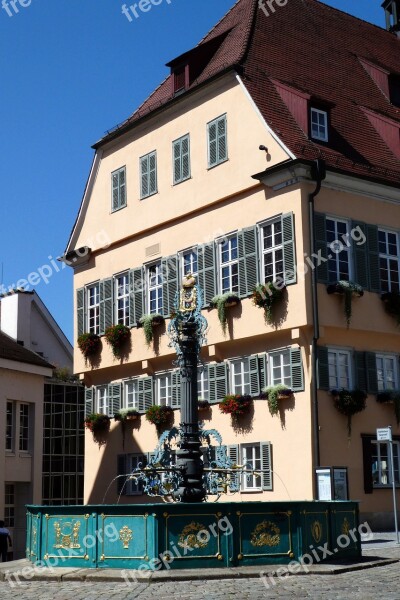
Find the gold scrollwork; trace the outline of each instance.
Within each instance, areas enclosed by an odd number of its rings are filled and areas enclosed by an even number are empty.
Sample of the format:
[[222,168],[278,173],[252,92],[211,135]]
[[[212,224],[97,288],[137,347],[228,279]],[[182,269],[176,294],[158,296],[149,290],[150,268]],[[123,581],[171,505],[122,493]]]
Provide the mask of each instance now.
[[54,548],[59,549],[80,549],[81,547],[79,541],[79,533],[81,524],[80,521],[72,522],[65,522],[61,524],[58,521],[54,523],[54,527],[56,536],[56,543],[54,544]]
[[192,521],[192,522],[185,526],[179,536],[178,546],[184,548],[188,546],[192,548],[198,549],[207,547],[210,538],[208,535],[207,540],[203,540],[199,539],[199,532],[203,531],[207,528],[203,524]]
[[[185,287],[180,291],[180,295],[179,312],[191,312],[195,310],[197,305],[197,289],[194,287]],[[195,279],[194,282],[195,284]]]
[[130,542],[133,538],[133,531],[126,525],[124,526],[123,526],[119,532],[119,539],[122,541],[124,550],[125,549],[129,549],[129,544]]
[[350,531],[350,524],[347,518],[345,516],[341,529],[342,534],[348,536]]
[[32,528],[32,544],[31,544],[33,548],[36,548],[37,540],[37,528],[38,527],[34,526]]
[[279,545],[281,540],[280,535],[280,530],[277,525],[269,521],[264,520],[263,522],[259,523],[251,534],[250,538],[250,542],[253,547],[261,547],[265,546],[274,547]]
[[318,543],[321,541],[323,534],[323,529],[322,524],[318,521],[314,521],[314,522],[311,527],[311,530],[312,536],[315,542]]

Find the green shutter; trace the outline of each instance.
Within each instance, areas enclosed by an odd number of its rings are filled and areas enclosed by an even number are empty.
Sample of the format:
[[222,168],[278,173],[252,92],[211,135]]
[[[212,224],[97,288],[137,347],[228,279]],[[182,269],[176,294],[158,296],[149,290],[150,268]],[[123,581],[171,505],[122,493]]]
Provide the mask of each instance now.
[[214,403],[221,402],[227,393],[228,386],[227,377],[227,365],[223,362],[224,363],[209,364],[209,399],[210,403]]
[[117,490],[118,496],[126,489],[125,482],[126,484],[127,468],[126,464],[127,460],[127,454],[117,455],[117,476],[118,474],[117,483]]
[[[229,445],[227,449],[228,451],[228,455],[234,465],[239,465],[240,460],[239,453],[239,447],[236,443],[235,445]],[[239,491],[241,486],[240,485],[240,474],[238,473],[236,474],[231,474],[230,491]],[[217,450],[218,452],[218,447]]]
[[218,162],[224,162],[227,158],[227,130],[226,115],[218,119],[217,126],[217,133],[218,137],[217,142],[217,152]]
[[153,405],[153,378],[150,376],[138,379],[138,408],[139,412],[144,412]]
[[[359,245],[352,239],[352,247],[354,259],[355,281],[366,290],[369,288],[368,265],[368,260],[367,245],[366,243]],[[352,230],[359,228],[367,240],[367,227],[364,223],[356,221],[352,221]]]
[[319,389],[329,391],[330,387],[329,382],[329,373],[328,352],[328,348],[319,346],[317,348],[317,361],[318,381],[318,385]]
[[262,392],[264,389],[267,385],[268,383],[267,370],[266,353],[258,355],[259,370],[260,380],[260,386]]
[[205,244],[198,247],[198,282],[203,291],[204,298],[203,299],[203,306],[206,306],[210,304],[211,300],[216,294],[216,272],[215,249],[214,241],[209,244]]
[[294,217],[293,213],[288,213],[281,216],[282,224],[283,246],[284,270],[284,279],[285,285],[295,284],[297,280],[295,257],[295,242],[294,221]]
[[130,325],[131,327],[137,325],[144,312],[144,272],[142,267],[133,269],[129,272],[129,288],[130,292],[129,305],[129,313]]
[[166,258],[162,259],[161,264],[163,283],[163,317],[169,317],[175,309],[175,300],[178,289],[178,273],[179,263],[176,255],[173,255]]
[[157,192],[157,159],[155,151],[154,153],[149,154],[149,194],[153,194]]
[[181,179],[182,181],[190,178],[191,173],[190,166],[190,139],[188,135],[181,140]]
[[272,459],[271,442],[261,442],[260,445],[261,460],[262,470],[262,489],[265,491],[273,491],[272,465]]
[[119,175],[119,207],[121,208],[125,206],[126,206],[126,169],[125,167],[120,170]]
[[217,126],[216,122],[213,122],[208,125],[208,166],[211,167],[217,164]]
[[367,389],[368,393],[374,394],[378,394],[378,380],[377,371],[376,354],[371,352],[366,352],[366,357],[367,379]]
[[119,176],[118,172],[114,172],[116,173],[112,173],[112,210],[114,211],[118,209],[119,207]]
[[251,294],[258,281],[258,234],[256,226],[244,229],[238,232],[238,249],[239,289],[240,297],[245,297]]
[[257,354],[249,357],[249,365],[250,387],[250,394],[253,396],[258,396],[261,390],[260,387],[259,359]]
[[113,324],[113,279],[109,278],[99,282],[99,298],[100,306],[99,304],[100,324],[100,335],[104,334],[106,329]]
[[356,377],[355,378],[355,387],[363,391],[367,391],[367,382],[366,359],[366,352],[356,351],[354,353],[355,373]]
[[373,475],[372,471],[373,463],[373,444],[374,436],[366,435],[362,435],[363,462],[364,488],[365,494],[371,494],[373,491]]
[[141,158],[140,161],[141,184],[141,198],[146,198],[149,194],[149,157],[148,155]]
[[372,292],[380,293],[381,291],[380,275],[379,254],[378,227],[374,225],[367,225],[368,265],[369,263],[369,290]]
[[174,184],[179,183],[182,179],[181,156],[181,140],[173,142],[173,160]]
[[291,386],[292,390],[296,392],[304,390],[304,381],[301,350],[300,348],[291,348],[290,351],[291,380]]
[[85,325],[85,288],[79,288],[76,293],[77,303],[77,338],[84,333],[86,328]]
[[172,374],[172,406],[173,408],[177,408],[181,406],[181,376],[179,371],[174,371]]
[[93,405],[94,394],[94,390],[93,387],[91,387],[85,389],[85,418],[89,415],[94,412]]
[[108,394],[109,400],[110,412],[109,416],[114,416],[121,408],[121,397],[122,383],[113,383],[108,385]]
[[[325,214],[315,213],[314,216],[315,240],[316,251],[319,258],[311,257],[315,266],[317,267],[317,278],[319,283],[328,283],[329,279],[328,274],[327,249],[326,219]],[[321,260],[321,264],[317,263]]]

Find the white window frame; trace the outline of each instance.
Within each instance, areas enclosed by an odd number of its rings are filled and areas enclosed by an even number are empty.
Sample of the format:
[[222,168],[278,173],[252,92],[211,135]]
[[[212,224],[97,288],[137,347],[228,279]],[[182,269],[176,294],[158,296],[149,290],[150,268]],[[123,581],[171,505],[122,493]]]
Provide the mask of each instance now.
[[[100,287],[99,282],[86,286],[87,312],[87,322],[86,331],[89,333],[93,333],[99,335],[100,329]],[[93,296],[91,296],[91,291],[95,292]]]
[[[334,283],[345,278],[340,275],[340,263],[339,259],[342,252],[346,253],[348,269],[348,280],[351,281],[353,275],[352,256],[353,258],[350,233],[350,224],[348,220],[326,215],[326,223],[327,237],[328,235],[328,221],[332,221],[334,224],[334,240],[331,241],[327,240],[327,249],[328,261],[327,265],[328,271],[328,278],[330,283]],[[346,228],[346,233],[338,233],[338,223],[345,224]],[[335,277],[331,277],[332,270],[331,265],[335,262]]]
[[[353,385],[353,373],[352,354],[350,350],[329,347],[328,350],[328,361],[329,383],[329,389],[346,389],[351,390]],[[347,356],[347,365],[348,371],[347,384],[343,386],[341,382],[342,378],[340,374],[340,356]],[[330,358],[331,354],[335,356],[335,365],[336,375],[331,375],[331,367]],[[332,384],[331,381],[335,376],[336,380],[335,384]]]
[[[380,442],[376,440],[372,440],[372,444],[377,447],[377,461],[372,460],[372,468],[373,488],[392,487],[392,476],[390,444],[389,442]],[[395,474],[396,486],[400,487],[400,443],[397,441],[393,441],[393,451],[395,463]],[[386,448],[387,461],[382,461],[382,452],[384,445]],[[374,481],[374,473],[377,473],[378,477],[378,482]],[[384,471],[383,469],[383,462],[387,463]],[[377,469],[373,470],[376,464]]]
[[[135,453],[131,453],[126,455],[127,469],[127,473],[132,473],[133,470],[138,467],[141,462],[142,466],[146,466],[143,463],[143,459],[146,459],[146,455],[142,454]],[[128,479],[125,485],[124,495],[134,496],[143,494],[143,482],[134,483],[136,481]]]
[[[267,220],[259,225],[259,236],[261,252],[261,267],[262,271],[261,274],[261,280],[265,283],[270,281],[274,282],[283,280],[285,268],[284,265],[283,242],[282,220],[282,216],[280,215]],[[272,246],[268,248],[264,247],[265,241],[264,229],[271,226],[272,236]],[[266,276],[266,257],[272,254],[272,276]],[[276,232],[275,229],[277,224],[279,224],[281,231]],[[282,268],[278,270],[276,266],[280,263],[282,264]],[[280,235],[280,242],[276,244],[276,238]],[[277,254],[281,253],[281,258],[277,259]]]
[[[232,394],[247,395],[251,395],[250,365],[250,357],[242,357],[230,360],[229,362],[230,370],[229,368],[230,376],[230,388]],[[238,385],[236,381],[237,376],[240,378],[240,382]]]
[[[167,371],[162,373],[157,373],[155,376],[155,404],[159,406],[167,406],[172,407],[172,375],[173,371]],[[165,394],[161,397],[161,393],[165,390]]]
[[[314,107],[310,107],[310,129],[312,138],[319,141],[328,142],[329,138],[329,131],[328,112],[318,109]],[[313,117],[315,116],[316,118],[316,123]],[[322,122],[320,121],[322,116]]]
[[[379,266],[381,285],[384,280],[381,275],[381,261],[386,261],[385,269],[388,274],[388,285],[382,286],[382,292],[400,291],[400,234],[397,232],[381,228],[379,228],[378,231],[379,259]],[[390,235],[394,235],[396,239],[397,253],[395,256],[387,253],[389,244],[388,237]],[[392,282],[390,263],[390,260],[396,263],[398,278],[398,283]],[[385,252],[381,252],[381,243],[385,243]],[[385,242],[382,242],[379,238],[382,233],[385,237]]]
[[198,368],[198,378],[197,376],[198,384],[198,399],[205,400],[209,401],[209,386],[208,369],[206,365],[203,369]]
[[[181,279],[186,276],[189,272],[197,278],[198,272],[198,256],[197,247],[193,247],[182,251],[179,254]],[[189,265],[185,264],[185,257],[190,256]],[[189,266],[189,270],[186,271],[186,266]]]
[[[172,142],[172,161],[173,181],[173,185],[177,185],[191,178],[191,171],[190,148],[190,133],[184,135],[177,139]],[[185,139],[187,139],[188,145],[188,174],[185,178],[183,175],[183,158],[184,154],[182,151],[182,144]],[[175,178],[175,161],[179,159],[180,163],[180,171],[181,177],[178,179]],[[179,157],[175,157],[175,147],[179,144],[180,152]]]
[[[7,400],[6,405],[6,445],[5,450],[9,453],[14,453],[15,437],[15,402]],[[11,406],[11,411],[8,410]]]
[[[377,354],[376,357],[377,377],[378,383],[378,391],[390,391],[398,389],[399,376],[398,369],[398,356],[389,354]],[[394,373],[393,387],[388,387],[388,368],[386,362],[389,360],[393,362],[393,375]],[[378,375],[382,369],[382,378]],[[380,361],[382,363],[380,366]]]
[[139,404],[139,379],[137,378],[124,381],[123,406],[124,409],[129,409],[138,410]]
[[[157,262],[146,265],[146,277],[147,299],[147,309],[148,314],[158,314],[163,312],[163,304],[164,300],[163,295],[163,277],[161,260]],[[156,269],[156,274],[157,282],[154,284],[152,284],[151,273],[152,269]],[[156,292],[155,303],[155,310],[153,310],[151,306],[152,302],[151,298],[152,292]],[[161,289],[161,296],[158,294]]]
[[109,415],[110,411],[110,400],[108,392],[108,386],[96,386],[96,412],[100,414]]
[[[15,483],[5,483],[4,490],[4,519],[6,526],[10,528],[14,528],[15,524]],[[12,502],[9,501],[12,500]]]
[[[126,165],[116,170],[111,173],[111,212],[115,212],[127,206],[126,183]],[[118,197],[116,206],[114,206],[114,190],[117,189],[117,195]],[[114,187],[114,177],[118,178],[117,188]],[[121,175],[123,172],[124,178],[123,184],[121,182]]]
[[[240,445],[240,457],[242,466],[250,463],[252,468],[261,472],[262,467],[261,444],[259,443],[246,443]],[[246,492],[262,492],[262,475],[256,477],[253,473],[249,474],[243,473],[241,484],[241,491]],[[257,456],[257,451],[258,453],[258,459]]]
[[[114,276],[114,296],[115,300],[114,307],[115,314],[114,319],[115,324],[121,324],[129,327],[130,315],[130,301],[129,276],[129,272],[124,272]],[[120,279],[124,279],[122,286],[118,283]],[[123,289],[123,293],[121,293],[121,286]],[[122,311],[122,318],[119,313]],[[121,309],[119,305],[121,301]]]
[[[219,287],[221,294],[228,293],[239,293],[239,258],[238,237],[237,233],[234,233],[217,240],[219,273]],[[224,287],[223,269],[228,269],[229,287]],[[228,260],[223,261],[223,249],[226,243],[228,247],[227,251],[229,256]],[[231,242],[236,238],[236,258],[231,258],[234,254],[234,248],[231,247]],[[237,284],[233,285],[234,278],[237,278]]]
[[18,445],[19,451],[25,453],[29,453],[30,449],[30,404],[24,402],[19,404],[19,438]]
[[[291,367],[291,352],[290,347],[278,350],[269,352],[267,356],[268,358],[268,377],[269,385],[273,386],[281,384],[287,385],[290,389],[292,384]],[[274,359],[279,358],[279,365],[274,365]],[[276,378],[276,369],[279,369],[279,376]],[[285,369],[288,369],[288,375],[285,376]]]

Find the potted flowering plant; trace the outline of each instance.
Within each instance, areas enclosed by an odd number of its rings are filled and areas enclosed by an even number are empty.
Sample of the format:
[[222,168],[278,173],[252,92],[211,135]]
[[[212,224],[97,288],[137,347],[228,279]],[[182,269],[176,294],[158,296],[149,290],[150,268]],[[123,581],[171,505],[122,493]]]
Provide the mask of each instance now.
[[146,342],[149,346],[152,341],[154,336],[154,328],[164,323],[165,319],[161,314],[155,313],[153,314],[145,315],[141,317],[139,321],[139,325],[143,327]]
[[133,409],[121,409],[116,413],[114,415],[114,420],[119,422],[132,421],[136,420],[140,418],[140,414],[137,410]]
[[264,284],[257,284],[253,290],[252,299],[254,305],[260,308],[263,308],[266,322],[271,324],[273,321],[273,306],[282,299],[285,287],[280,287],[278,288],[274,282],[271,281]]
[[279,401],[293,397],[293,391],[284,384],[278,384],[276,385],[265,388],[264,393],[266,394],[270,413],[273,416],[277,414],[279,410]]
[[173,413],[173,409],[168,406],[163,406],[153,405],[147,409],[146,414],[146,419],[151,423],[159,427],[163,426],[169,422]]
[[397,425],[400,425],[400,390],[389,390],[385,391],[382,391],[377,394],[377,402],[383,404],[393,404],[397,423]]
[[85,428],[89,429],[93,434],[93,436],[105,434],[109,432],[110,426],[111,421],[109,416],[103,414],[95,413],[91,413],[86,417],[84,422]]
[[82,353],[85,359],[86,360],[97,353],[101,346],[101,342],[100,338],[97,334],[91,333],[85,333],[81,335],[77,339],[78,346]]
[[225,334],[227,322],[227,308],[234,307],[240,303],[240,299],[238,295],[234,293],[229,292],[221,295],[217,295],[213,297],[210,303],[210,308],[217,308],[218,318],[221,324],[222,328]]
[[387,292],[381,295],[381,299],[385,305],[385,309],[388,314],[392,316],[396,319],[398,325],[400,325],[400,292]]
[[105,336],[107,343],[111,346],[114,358],[121,358],[121,351],[124,345],[130,336],[130,330],[127,326],[120,324],[109,326],[105,331]]
[[200,399],[198,401],[198,410],[200,411],[204,411],[209,409],[210,408],[210,404],[208,400]]
[[252,397],[248,395],[243,395],[237,394],[235,395],[226,395],[222,401],[219,405],[220,411],[224,414],[230,414],[234,417],[239,417],[243,415],[248,413],[253,403]]
[[335,408],[342,414],[347,416],[348,422],[347,429],[348,427],[348,437],[351,438],[352,422],[352,417],[359,412],[365,410],[367,396],[366,392],[357,389],[350,391],[343,388],[339,390],[332,390],[331,394],[333,398]]
[[353,296],[358,297],[362,297],[364,293],[363,287],[356,283],[349,281],[341,280],[337,282],[327,286],[327,294],[337,294],[344,295],[344,309],[347,325],[348,328],[351,322],[352,312],[352,300]]

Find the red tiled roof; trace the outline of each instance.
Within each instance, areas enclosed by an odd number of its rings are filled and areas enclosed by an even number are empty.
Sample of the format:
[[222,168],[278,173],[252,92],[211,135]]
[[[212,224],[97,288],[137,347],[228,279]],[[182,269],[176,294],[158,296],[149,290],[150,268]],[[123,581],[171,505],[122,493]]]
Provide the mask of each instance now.
[[[393,73],[400,73],[400,38],[376,26],[329,7],[316,0],[289,0],[287,4],[268,16],[258,7],[258,0],[240,0],[200,43],[204,43],[228,31],[220,46],[196,81],[191,84],[191,89],[230,67],[240,65],[243,69],[243,81],[267,122],[297,158],[311,159],[318,157],[324,158],[330,166],[363,175],[400,183],[400,161],[372,125],[363,108],[385,116],[400,124],[400,109],[392,105],[359,60],[364,59]],[[276,80],[330,104],[332,133],[329,145],[314,143],[300,126],[277,91]],[[172,86],[169,76],[161,85],[122,126],[122,131],[142,117],[172,100]]]

